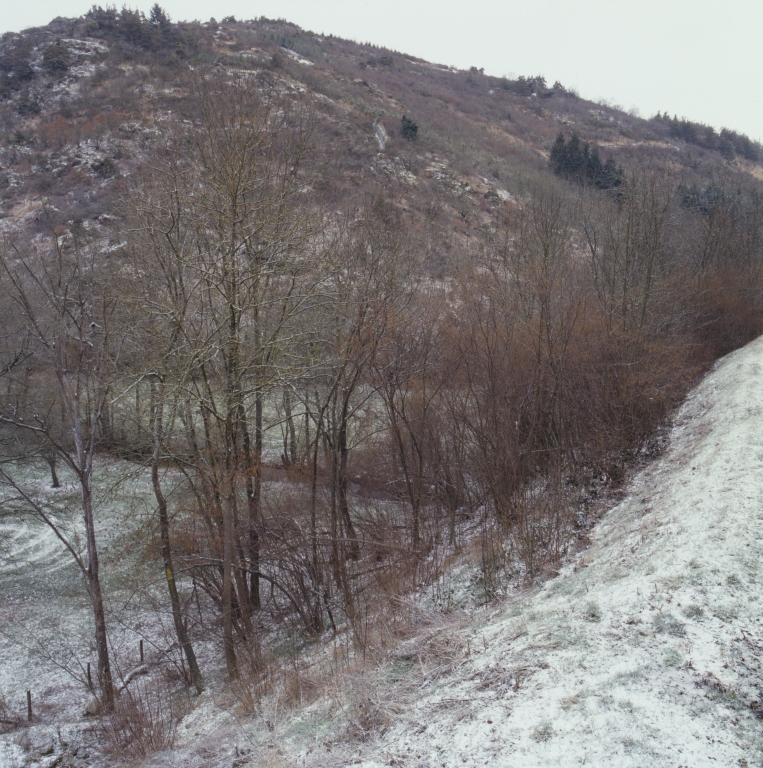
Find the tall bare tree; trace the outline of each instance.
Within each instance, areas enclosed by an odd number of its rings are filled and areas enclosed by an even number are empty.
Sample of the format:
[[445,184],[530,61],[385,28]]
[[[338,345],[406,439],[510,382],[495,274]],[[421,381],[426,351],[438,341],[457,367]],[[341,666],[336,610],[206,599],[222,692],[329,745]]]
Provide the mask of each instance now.
[[7,243],[0,254],[0,262],[12,286],[11,291],[30,343],[29,366],[44,385],[24,390],[25,397],[20,401],[5,399],[0,410],[0,422],[35,436],[74,473],[80,489],[81,517],[85,532],[86,550],[81,552],[75,540],[65,532],[52,510],[30,492],[7,465],[0,468],[0,475],[50,528],[68,551],[84,576],[93,612],[100,688],[103,706],[111,708],[115,700],[98,553],[94,505],[94,461],[98,447],[100,422],[110,392],[110,378],[119,355],[121,340],[113,335],[116,300],[108,289],[95,252],[82,248],[75,238],[65,241],[54,234],[49,248],[24,252]]
[[306,100],[282,95],[271,82],[204,74],[196,80],[195,120],[178,126],[162,147],[157,147],[132,195],[133,226],[128,235],[131,250],[147,277],[141,290],[159,339],[154,373],[171,378],[187,406],[185,416],[187,445],[193,454],[193,488],[201,515],[209,521],[220,580],[206,567],[204,582],[219,601],[222,614],[225,655],[229,675],[237,675],[234,633],[254,643],[252,613],[260,607],[262,500],[263,409],[268,387],[283,385],[284,371],[290,369],[294,319],[302,310],[308,296],[325,276],[310,258],[316,253],[303,187],[310,182],[302,171],[312,129],[312,109]]

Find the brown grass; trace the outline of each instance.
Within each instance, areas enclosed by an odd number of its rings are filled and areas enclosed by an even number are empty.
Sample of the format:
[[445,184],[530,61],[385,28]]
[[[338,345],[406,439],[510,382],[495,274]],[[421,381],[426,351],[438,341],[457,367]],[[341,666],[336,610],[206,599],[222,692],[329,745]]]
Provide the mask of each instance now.
[[135,681],[129,689],[124,690],[116,701],[114,711],[101,717],[97,727],[104,753],[113,758],[131,761],[140,761],[154,753],[173,748],[178,724],[189,708],[182,694],[174,693],[162,681]]

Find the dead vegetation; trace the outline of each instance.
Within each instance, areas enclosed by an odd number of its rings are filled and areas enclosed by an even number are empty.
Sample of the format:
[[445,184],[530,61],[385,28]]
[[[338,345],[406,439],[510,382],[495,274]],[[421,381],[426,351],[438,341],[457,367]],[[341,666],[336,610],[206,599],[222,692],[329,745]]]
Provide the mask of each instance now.
[[183,694],[176,691],[160,681],[137,681],[131,686],[125,688],[115,702],[113,711],[100,719],[97,726],[97,735],[105,755],[113,760],[130,763],[142,761],[152,754],[170,749],[174,746],[178,724],[188,710],[189,705]]

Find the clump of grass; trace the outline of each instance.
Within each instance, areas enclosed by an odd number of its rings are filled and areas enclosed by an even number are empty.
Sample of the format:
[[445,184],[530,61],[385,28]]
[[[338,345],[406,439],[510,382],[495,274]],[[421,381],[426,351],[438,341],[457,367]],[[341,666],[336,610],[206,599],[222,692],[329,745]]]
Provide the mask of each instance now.
[[624,712],[631,713],[635,711],[635,707],[632,701],[628,699],[624,699],[616,702],[616,706],[622,711]]
[[719,606],[716,606],[713,611],[714,615],[723,622],[729,623],[737,619],[738,615],[736,608],[728,605],[723,605]]
[[594,622],[599,622],[602,617],[602,612],[600,608],[597,603],[593,602],[589,602],[586,606],[584,613],[584,617],[587,621]]
[[745,709],[745,704],[733,688],[727,688],[726,690],[719,693],[719,699],[727,706],[733,709],[741,711],[741,710]]
[[679,667],[682,661],[682,657],[678,651],[672,648],[666,650],[664,654],[663,661],[664,666],[669,667]]
[[544,722],[538,726],[533,730],[532,737],[536,742],[544,742],[549,740],[554,734],[553,726],[548,722]]
[[394,683],[404,679],[413,668],[415,664],[415,658],[408,656],[400,656],[388,667],[384,670],[382,676],[385,681],[390,683]]
[[573,695],[573,696],[563,698],[560,702],[560,705],[563,710],[567,711],[580,704],[580,700],[578,696]]
[[613,680],[614,683],[625,683],[634,681],[639,680],[643,678],[643,674],[641,670],[637,669],[631,671],[618,673]]
[[680,622],[671,614],[662,612],[657,615],[653,621],[655,632],[669,634],[682,637],[685,633],[685,625]]
[[704,609],[700,606],[695,604],[691,604],[684,609],[684,615],[689,618],[696,619],[701,618],[704,614]]
[[382,733],[389,727],[392,719],[391,713],[383,701],[379,700],[375,697],[365,696],[353,702],[349,712],[349,734],[355,739],[361,741],[367,741],[372,735]]

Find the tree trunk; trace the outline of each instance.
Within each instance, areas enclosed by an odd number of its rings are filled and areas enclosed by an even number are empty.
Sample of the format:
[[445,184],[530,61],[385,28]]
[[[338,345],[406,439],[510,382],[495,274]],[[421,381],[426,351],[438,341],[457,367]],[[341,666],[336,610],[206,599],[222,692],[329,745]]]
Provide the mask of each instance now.
[[50,451],[52,452],[47,453],[45,457],[48,464],[50,468],[52,488],[60,488],[61,484],[57,475],[56,468],[56,463],[57,459],[55,451]]
[[254,468],[254,502],[250,545],[251,549],[252,569],[251,590],[253,604],[258,610],[261,606],[259,572],[260,564],[260,543],[259,528],[261,516],[262,468],[263,436],[263,404],[261,391],[258,387],[255,398],[255,434],[253,464]]
[[228,472],[228,489],[223,510],[223,579],[222,602],[224,654],[228,673],[231,678],[237,677],[237,663],[233,638],[233,527],[235,486],[232,472]]
[[291,394],[290,389],[286,386],[283,396],[286,424],[286,429],[284,435],[284,463],[294,467],[297,463],[297,458],[296,430],[292,410]]
[[88,581],[88,590],[94,613],[96,644],[98,660],[98,677],[104,705],[107,710],[112,710],[114,703],[114,694],[113,681],[110,664],[104,606],[99,576],[99,565],[94,528],[90,482],[88,477],[87,481],[82,483],[82,503],[86,533],[86,538],[88,557],[87,577]]
[[338,441],[338,457],[336,477],[336,482],[340,514],[346,531],[349,547],[349,557],[354,560],[359,559],[360,548],[355,529],[350,514],[347,494],[348,488],[348,481],[347,472],[349,448],[347,442],[349,395],[349,391],[344,392],[339,428]]
[[[314,634],[319,634],[323,628],[321,605],[321,584],[323,580],[318,556],[317,521],[317,490],[318,456],[319,446],[323,421],[323,411],[320,409],[320,417],[316,427],[316,432],[312,458],[310,507],[311,565],[314,596],[312,619]],[[308,424],[306,420],[306,435],[309,435]],[[309,402],[309,394],[306,393],[306,402]],[[306,415],[310,408],[306,406]]]
[[164,385],[160,382],[158,399],[155,394],[155,387],[152,382],[152,398],[155,398],[155,419],[154,448],[152,457],[151,470],[152,486],[157,503],[162,545],[162,556],[171,604],[173,619],[178,640],[188,663],[192,683],[200,694],[203,689],[203,680],[192,645],[182,618],[181,606],[175,579],[171,553],[169,522],[167,504],[160,484],[158,468],[163,440],[163,425]]
[[[115,696],[109,654],[106,623],[99,573],[99,562],[95,535],[92,499],[92,464],[97,424],[89,421],[89,432],[87,444],[83,440],[83,428],[79,397],[76,387],[71,387],[63,370],[58,375],[65,403],[69,394],[69,420],[72,431],[76,453],[76,464],[80,483],[88,562],[86,571],[88,592],[93,606],[98,664],[98,677],[104,706],[108,710],[113,709]],[[105,399],[105,393],[100,393],[101,398]]]

